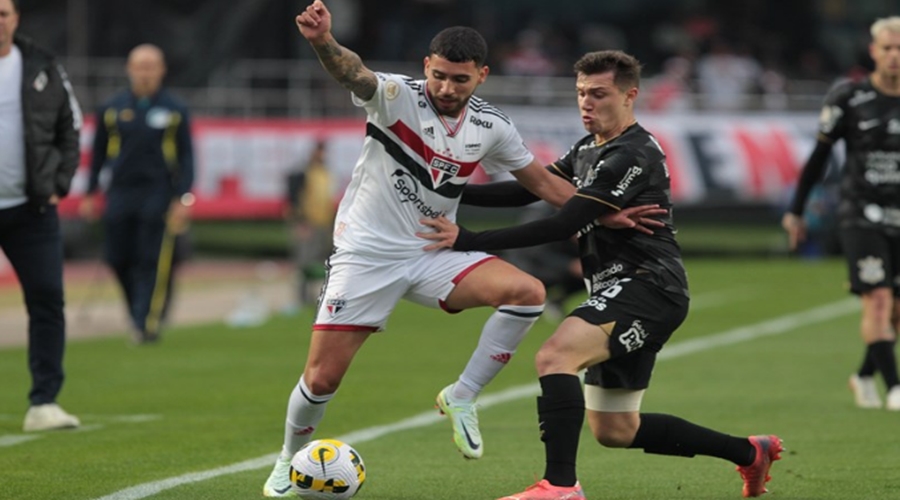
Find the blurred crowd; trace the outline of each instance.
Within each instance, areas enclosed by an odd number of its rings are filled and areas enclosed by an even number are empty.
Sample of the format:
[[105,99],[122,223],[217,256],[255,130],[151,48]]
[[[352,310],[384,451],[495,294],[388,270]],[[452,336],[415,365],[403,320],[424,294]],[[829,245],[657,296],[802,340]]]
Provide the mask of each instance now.
[[712,109],[716,110],[755,109],[786,109],[788,93],[823,94],[838,77],[863,75],[870,69],[866,48],[868,41],[866,26],[884,11],[879,1],[815,0],[742,2],[737,5],[700,0],[633,0],[627,6],[569,0],[541,3],[528,0],[481,3],[464,0],[402,0],[388,14],[362,8],[360,13],[384,18],[366,24],[360,34],[366,41],[364,54],[371,59],[416,61],[422,56],[416,50],[425,44],[428,33],[449,22],[472,25],[487,35],[491,50],[490,64],[494,74],[528,77],[538,89],[542,78],[572,75],[572,61],[587,50],[620,49],[634,54],[643,62],[646,80],[644,105],[648,110]]

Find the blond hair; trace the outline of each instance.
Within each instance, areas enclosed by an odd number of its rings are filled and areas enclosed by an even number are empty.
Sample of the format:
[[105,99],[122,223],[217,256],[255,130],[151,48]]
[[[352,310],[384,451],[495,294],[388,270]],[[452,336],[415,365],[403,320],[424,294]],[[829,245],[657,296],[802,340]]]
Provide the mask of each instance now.
[[879,33],[886,30],[895,33],[900,33],[900,16],[889,16],[891,17],[881,18],[877,20],[871,25],[870,32],[873,39],[876,38]]

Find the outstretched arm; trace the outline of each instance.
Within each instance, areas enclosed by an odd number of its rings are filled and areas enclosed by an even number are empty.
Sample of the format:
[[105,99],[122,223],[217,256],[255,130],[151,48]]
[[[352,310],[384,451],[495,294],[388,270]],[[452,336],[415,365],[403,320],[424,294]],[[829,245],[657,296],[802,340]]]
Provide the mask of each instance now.
[[371,100],[377,88],[377,79],[373,71],[364,66],[360,57],[354,52],[340,45],[333,37],[331,33],[332,18],[329,11],[321,0],[316,0],[296,17],[296,23],[301,34],[308,40],[323,66],[334,79],[362,100],[367,101]]
[[490,230],[475,233],[459,226],[443,216],[433,219],[421,219],[420,223],[433,229],[433,232],[416,232],[417,237],[432,241],[424,250],[435,250],[441,248],[450,248],[461,251],[476,250],[498,250],[527,247],[566,239],[576,234],[578,230],[599,219],[603,225],[618,228],[631,228],[647,234],[652,234],[651,226],[659,227],[665,224],[653,218],[668,211],[655,205],[631,207],[618,211],[613,211],[589,198],[574,195],[560,210],[550,217],[516,226]]

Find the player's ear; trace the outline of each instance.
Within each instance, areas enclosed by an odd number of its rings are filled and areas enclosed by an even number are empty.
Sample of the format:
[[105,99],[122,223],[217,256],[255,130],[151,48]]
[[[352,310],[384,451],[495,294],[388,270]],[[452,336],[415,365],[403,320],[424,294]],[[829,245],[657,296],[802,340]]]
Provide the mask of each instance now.
[[639,93],[639,89],[636,87],[632,87],[625,93],[626,97],[624,103],[625,106],[633,106],[636,99]]
[[478,83],[479,85],[483,83],[486,79],[490,71],[489,67],[487,65],[483,65],[479,70],[479,74]]
[[428,73],[430,65],[430,58],[429,56],[425,56],[423,60],[423,71],[426,77],[428,76]]

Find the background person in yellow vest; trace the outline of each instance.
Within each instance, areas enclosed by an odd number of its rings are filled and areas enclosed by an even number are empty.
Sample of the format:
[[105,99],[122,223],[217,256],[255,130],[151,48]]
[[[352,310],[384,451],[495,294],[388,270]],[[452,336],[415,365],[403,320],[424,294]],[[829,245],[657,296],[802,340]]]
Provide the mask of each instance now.
[[333,177],[326,163],[326,142],[318,141],[305,165],[288,175],[287,205],[285,213],[292,239],[296,278],[296,303],[285,308],[288,312],[298,309],[313,302],[316,296],[312,285],[324,278],[324,262],[332,249],[332,229],[336,212],[335,185]]
[[169,302],[177,236],[187,231],[190,208],[194,200],[191,190],[194,177],[194,164],[188,111],[184,105],[161,87],[166,70],[163,52],[155,45],[145,44],[136,47],[129,54],[126,68],[131,87],[118,94],[98,110],[88,192],[81,206],[81,214],[90,221],[97,218],[96,194],[100,185],[100,172],[106,167],[110,173],[106,187],[106,204],[103,216],[105,227],[105,257],[120,283],[133,324],[136,343],[157,341]]

